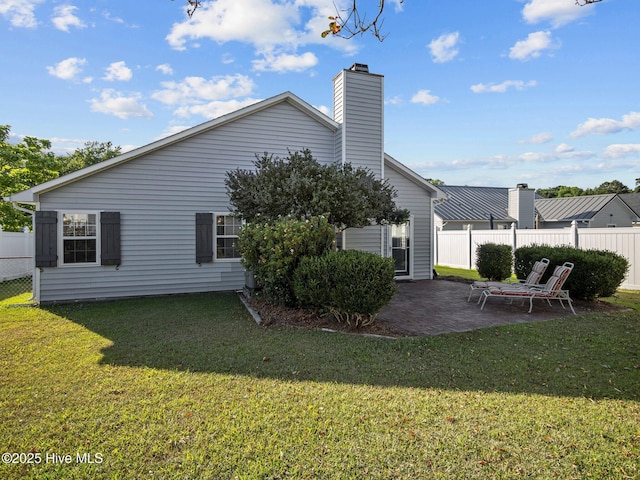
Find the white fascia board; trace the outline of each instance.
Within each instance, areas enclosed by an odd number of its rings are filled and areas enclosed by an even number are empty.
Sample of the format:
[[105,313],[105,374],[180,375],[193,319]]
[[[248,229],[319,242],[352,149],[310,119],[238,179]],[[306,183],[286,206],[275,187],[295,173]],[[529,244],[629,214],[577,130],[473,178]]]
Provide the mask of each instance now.
[[435,199],[445,199],[448,197],[446,193],[432,184],[415,172],[386,153],[384,154],[385,164],[394,170],[420,186],[435,193]]

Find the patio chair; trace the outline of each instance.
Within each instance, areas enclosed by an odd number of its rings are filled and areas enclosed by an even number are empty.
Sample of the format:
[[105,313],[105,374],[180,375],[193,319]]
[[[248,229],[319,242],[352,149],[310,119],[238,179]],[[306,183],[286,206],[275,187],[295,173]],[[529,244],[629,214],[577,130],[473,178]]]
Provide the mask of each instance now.
[[558,300],[564,309],[565,307],[564,302],[567,302],[573,314],[576,315],[568,290],[561,289],[574,266],[571,262],[566,262],[561,266],[557,266],[553,274],[545,284],[540,286],[510,288],[508,284],[500,288],[489,288],[482,291],[481,295],[482,301],[481,310],[484,309],[486,302],[489,297],[500,297],[512,299],[520,298],[524,301],[528,298],[530,305],[528,313],[532,312],[534,298],[546,300],[550,304],[550,300]]
[[[482,291],[490,288],[513,287],[520,288],[524,287],[539,286],[540,281],[546,270],[549,264],[549,259],[543,257],[541,260],[535,262],[530,273],[526,278],[515,283],[494,282],[484,281],[474,281],[470,286],[470,291],[467,301],[469,302],[476,291],[482,292]],[[481,297],[480,295],[478,298],[478,303],[480,303]]]

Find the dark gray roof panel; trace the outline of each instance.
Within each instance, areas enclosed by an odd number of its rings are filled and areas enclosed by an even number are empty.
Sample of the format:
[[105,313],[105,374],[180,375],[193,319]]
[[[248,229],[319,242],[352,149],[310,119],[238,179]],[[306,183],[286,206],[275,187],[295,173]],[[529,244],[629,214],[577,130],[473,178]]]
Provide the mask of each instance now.
[[617,195],[615,194],[606,194],[602,195],[593,195],[573,197],[542,199],[536,200],[535,207],[543,221],[571,221],[590,220],[608,203]]
[[438,187],[448,195],[448,200],[435,205],[435,213],[445,221],[487,221],[492,214],[495,221],[507,221],[512,222],[516,220],[507,215],[508,201],[508,188],[496,187],[443,186]]

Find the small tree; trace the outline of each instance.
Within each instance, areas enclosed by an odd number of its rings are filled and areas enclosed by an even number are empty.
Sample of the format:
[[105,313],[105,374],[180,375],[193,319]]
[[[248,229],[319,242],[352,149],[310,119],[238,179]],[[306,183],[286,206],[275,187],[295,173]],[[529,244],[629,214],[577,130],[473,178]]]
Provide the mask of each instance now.
[[354,168],[350,163],[342,166],[336,164],[322,165],[314,158],[309,149],[290,154],[285,160],[266,153],[254,161],[255,170],[238,169],[228,172],[225,180],[234,214],[243,217],[248,223],[256,219],[272,219],[289,215],[299,218],[309,218],[322,215],[339,231],[351,227],[364,227],[371,224],[402,223],[408,219],[409,211],[397,209],[393,199],[397,196],[396,190],[385,181],[376,179],[372,172],[363,168]]

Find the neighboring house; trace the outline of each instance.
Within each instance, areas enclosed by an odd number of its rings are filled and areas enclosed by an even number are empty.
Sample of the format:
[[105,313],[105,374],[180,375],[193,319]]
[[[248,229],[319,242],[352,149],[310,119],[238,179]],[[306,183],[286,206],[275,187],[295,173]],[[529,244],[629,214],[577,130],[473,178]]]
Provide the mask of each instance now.
[[535,192],[525,184],[520,184],[513,188],[462,186],[448,186],[442,185],[438,187],[447,194],[447,200],[437,203],[435,207],[436,225],[441,230],[482,229],[509,229],[514,222],[521,228],[534,228],[534,206]]
[[557,198],[544,198],[539,196],[525,184],[520,184],[514,189],[491,187],[443,186],[438,187],[445,192],[448,198],[435,206],[436,224],[441,230],[471,229],[490,229],[492,222],[494,228],[510,228],[513,222],[518,228],[535,228],[544,229],[569,227],[574,220],[579,227],[629,227],[638,221],[638,214],[616,194],[597,195]]
[[35,225],[36,246],[34,284],[35,300],[41,303],[136,296],[234,290],[244,287],[244,271],[234,244],[242,221],[229,215],[230,205],[224,181],[226,172],[236,168],[252,169],[255,157],[266,152],[285,158],[291,152],[309,148],[316,159],[326,164],[351,162],[355,166],[367,167],[379,177],[387,179],[398,191],[397,206],[411,211],[410,222],[397,226],[374,226],[344,231],[342,239],[343,247],[368,251],[395,258],[397,278],[430,279],[433,271],[433,201],[445,197],[442,192],[384,152],[383,76],[369,73],[365,65],[355,64],[351,69],[341,71],[334,79],[334,119],[328,117],[292,93],[286,92],[108,160],[11,196],[8,201],[36,204]]
[[637,219],[636,213],[622,200],[618,194],[602,194],[571,197],[537,199],[535,204],[538,215],[537,219],[539,228],[562,228],[570,226],[574,220],[579,228],[631,227]]
[[620,198],[631,208],[636,216],[636,220],[634,222],[634,226],[640,226],[640,193],[630,193],[626,194],[619,194]]

